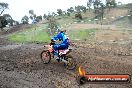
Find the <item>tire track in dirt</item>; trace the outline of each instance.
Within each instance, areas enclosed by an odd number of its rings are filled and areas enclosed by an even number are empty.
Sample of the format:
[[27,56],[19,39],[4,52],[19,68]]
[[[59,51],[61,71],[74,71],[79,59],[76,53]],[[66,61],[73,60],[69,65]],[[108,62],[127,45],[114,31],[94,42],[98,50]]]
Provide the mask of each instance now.
[[[72,86],[72,88],[77,88],[77,86],[77,84],[74,77],[73,76],[69,76],[73,73],[71,72],[66,70],[61,62],[60,64],[59,64],[53,61],[52,60],[51,64],[45,65],[42,64],[40,60],[40,52],[44,49],[42,45],[38,45],[30,44],[28,45],[22,45],[19,47],[14,47],[13,49],[9,47],[11,45],[5,46],[3,48],[7,47],[6,48],[6,50],[2,49],[2,47],[0,49],[0,56],[1,54],[0,61],[0,81],[1,79],[0,84],[2,88],[6,87],[15,88],[36,88],[56,88],[60,87],[65,88],[63,87],[68,87]],[[73,81],[71,85],[71,82],[68,80],[72,80]],[[74,85],[72,84],[76,84],[76,85]]]
[[[0,61],[0,85],[4,88],[4,87],[15,88],[40,88],[59,88],[57,87],[63,88],[67,87],[68,88],[79,88],[78,83],[77,85],[76,79],[74,75],[76,75],[76,72],[72,71],[70,71],[64,68],[62,63],[59,64],[52,60],[52,62],[51,63],[47,65],[43,65],[40,60],[40,56],[39,58],[40,53],[44,48],[43,49],[43,45],[33,44],[21,45],[20,47],[16,47],[13,49],[1,50],[0,53],[1,56]],[[105,56],[103,57],[97,56],[99,55],[95,53],[93,48],[83,47],[85,46],[81,46],[77,48],[73,55],[77,58],[79,64],[81,63],[86,69],[87,72],[91,74],[93,73],[94,74],[107,73],[105,74],[112,73],[127,73],[131,74],[132,72],[131,66],[129,62],[129,64],[126,64],[127,62],[120,63],[120,59],[119,62],[114,59],[116,58],[106,58]],[[117,87],[124,88],[130,88],[132,84],[87,84],[79,87],[82,88],[110,88],[108,87],[117,88]],[[6,57],[3,56],[5,55]]]
[[[92,48],[89,46],[90,44],[83,42],[82,44],[81,42],[81,45],[78,49],[76,53],[73,54],[77,57],[79,57],[79,64],[80,64],[85,68],[87,73],[90,74],[128,74],[132,75],[132,67],[131,58],[132,60],[131,56],[121,56],[115,55],[111,53],[111,54],[103,52],[97,53],[96,49],[95,48],[95,47]],[[87,88],[131,88],[132,86],[132,80],[131,83],[125,84],[87,84],[82,87]],[[80,45],[79,43],[78,45]],[[99,54],[101,53],[101,55]]]

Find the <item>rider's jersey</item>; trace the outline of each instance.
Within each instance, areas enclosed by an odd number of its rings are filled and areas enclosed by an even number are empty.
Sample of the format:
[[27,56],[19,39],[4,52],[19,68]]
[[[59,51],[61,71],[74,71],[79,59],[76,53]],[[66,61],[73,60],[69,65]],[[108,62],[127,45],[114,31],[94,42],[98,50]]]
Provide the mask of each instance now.
[[61,40],[63,44],[64,43],[66,44],[69,45],[69,41],[67,40],[69,40],[67,36],[62,32],[59,33],[51,39],[56,40]]

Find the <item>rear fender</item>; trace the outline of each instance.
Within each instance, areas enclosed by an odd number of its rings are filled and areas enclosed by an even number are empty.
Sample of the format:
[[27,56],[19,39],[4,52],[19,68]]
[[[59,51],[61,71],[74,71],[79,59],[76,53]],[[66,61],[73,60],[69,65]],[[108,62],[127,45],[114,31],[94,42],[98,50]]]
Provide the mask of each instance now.
[[68,49],[70,50],[66,53],[66,55],[70,53],[71,51],[72,53],[72,49]]
[[68,50],[60,50],[59,53],[60,57],[62,55],[65,55],[71,52],[71,49],[66,49]]

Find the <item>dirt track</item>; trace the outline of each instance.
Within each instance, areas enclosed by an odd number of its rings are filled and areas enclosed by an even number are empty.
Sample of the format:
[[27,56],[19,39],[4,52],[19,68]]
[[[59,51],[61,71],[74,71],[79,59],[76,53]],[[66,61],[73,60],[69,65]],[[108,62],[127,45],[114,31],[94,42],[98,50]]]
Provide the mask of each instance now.
[[[41,63],[40,57],[39,55],[43,48],[42,48],[43,46],[42,45],[30,44],[28,45],[9,45],[1,47],[0,48],[0,56],[1,54],[0,61],[0,81],[1,79],[0,84],[2,88],[57,88],[60,86],[64,87],[68,86],[69,82],[69,80],[73,79],[73,84],[76,84],[74,76],[75,75],[71,76],[70,77],[70,73],[72,75],[72,73],[73,72],[68,71],[64,68],[62,63],[59,64],[55,62],[55,63],[53,62],[48,65],[45,65]],[[13,48],[8,48],[11,47]]]
[[[76,76],[77,72],[75,71],[70,71],[66,69],[63,67],[63,63],[59,63],[59,65],[56,61],[52,60],[51,64],[46,65],[42,64],[41,60],[40,59],[40,54],[43,49],[44,49],[42,44],[13,44],[3,39],[3,41],[1,38],[0,47],[0,88],[132,88],[132,83],[126,84],[87,84],[80,86],[78,86],[78,84],[76,80]],[[120,46],[113,42],[111,46],[111,42],[106,44],[102,43],[83,41],[75,41],[75,43],[77,43],[78,48],[74,51],[72,55],[77,59],[77,63],[82,65],[86,70],[88,74],[132,74],[132,65],[131,61],[132,57],[131,54],[127,54],[125,51],[128,47],[124,45],[124,50],[123,52],[118,52],[115,50],[119,50]],[[130,47],[128,48],[132,48],[132,47]]]
[[[59,88],[66,88],[64,87],[73,88],[77,88],[79,87],[76,81],[75,75],[76,77],[76,71],[68,71],[68,70],[64,68],[62,63],[59,64],[53,60],[51,64],[45,65],[41,63],[39,55],[43,48],[42,47],[44,46],[35,44],[30,44],[28,45],[9,45],[2,47],[0,47],[0,56],[1,54],[0,61],[0,84],[2,88]],[[90,48],[82,47],[81,46],[76,50],[78,50],[75,55],[78,57],[78,63],[82,63],[83,67],[85,68],[88,73],[93,74],[131,74],[132,72],[131,56],[115,56],[111,54],[109,55],[102,55],[99,53],[106,53],[104,52],[100,52],[95,53],[95,49],[94,48]],[[130,84],[87,84],[80,87],[83,88],[109,88],[111,87],[114,88],[131,88],[132,85]],[[11,47],[13,48],[8,48]]]

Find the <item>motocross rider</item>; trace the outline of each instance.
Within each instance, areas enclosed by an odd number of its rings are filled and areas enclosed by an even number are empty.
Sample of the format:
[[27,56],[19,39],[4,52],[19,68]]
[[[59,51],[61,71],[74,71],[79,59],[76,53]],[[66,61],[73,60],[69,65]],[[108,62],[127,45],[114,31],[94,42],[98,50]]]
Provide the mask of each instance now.
[[[58,58],[59,53],[58,52],[59,50],[63,50],[68,49],[69,45],[69,39],[66,34],[66,30],[61,30],[57,35],[51,38],[51,45],[53,45],[54,53],[54,58],[59,61],[59,56]],[[55,44],[55,41],[57,40],[61,41],[61,43]]]

